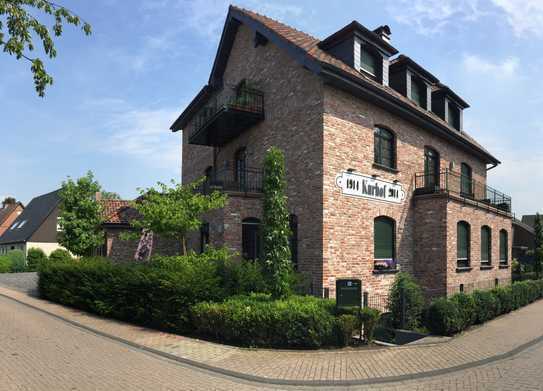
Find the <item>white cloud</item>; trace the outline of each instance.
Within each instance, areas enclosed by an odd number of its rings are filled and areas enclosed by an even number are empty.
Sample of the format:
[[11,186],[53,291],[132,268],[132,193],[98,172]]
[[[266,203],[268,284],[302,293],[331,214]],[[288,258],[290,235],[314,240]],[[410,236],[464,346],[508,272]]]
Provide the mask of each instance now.
[[179,113],[179,108],[144,109],[131,109],[125,112],[112,113],[109,121],[105,124],[107,135],[100,147],[108,153],[119,153],[138,158],[153,166],[164,168],[181,167],[181,143],[180,134],[172,134],[169,128]]
[[505,12],[507,20],[517,37],[524,37],[528,35],[533,35],[543,39],[543,30],[541,27],[543,24],[543,0],[491,0],[494,4]]
[[491,62],[477,55],[465,55],[463,61],[463,66],[468,72],[485,74],[485,75],[500,79],[513,77],[520,64],[519,58],[515,57],[510,57],[500,62],[496,63]]
[[485,13],[480,9],[479,0],[393,0],[388,3],[387,9],[389,13],[396,21],[400,23],[414,26],[417,32],[424,35],[430,35],[444,30],[444,28],[450,25],[457,25],[459,22],[472,21],[476,20]]

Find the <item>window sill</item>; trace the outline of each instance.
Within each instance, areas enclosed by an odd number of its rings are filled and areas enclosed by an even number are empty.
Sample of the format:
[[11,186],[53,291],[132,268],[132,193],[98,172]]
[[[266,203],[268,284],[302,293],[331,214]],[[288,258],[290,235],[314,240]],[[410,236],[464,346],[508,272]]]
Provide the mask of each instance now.
[[500,264],[499,267],[499,269],[505,269],[509,268],[509,264]]
[[380,270],[378,269],[374,269],[372,273],[375,275],[378,274],[395,274],[399,272],[399,269],[384,269]]
[[480,268],[480,270],[490,270],[494,268],[494,266],[492,265],[481,265]]
[[397,174],[400,171],[395,168],[392,168],[387,166],[376,163],[373,163],[373,168],[389,172]]
[[457,273],[469,272],[474,268],[470,267],[457,267],[456,270]]

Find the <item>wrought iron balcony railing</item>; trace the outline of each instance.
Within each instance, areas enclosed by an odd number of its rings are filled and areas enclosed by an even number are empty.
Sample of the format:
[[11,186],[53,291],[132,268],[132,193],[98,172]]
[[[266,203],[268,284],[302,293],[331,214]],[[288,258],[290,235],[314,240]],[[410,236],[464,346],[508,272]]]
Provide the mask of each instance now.
[[231,94],[223,95],[219,94],[210,100],[208,104],[199,110],[195,117],[194,126],[190,134],[189,139],[191,143],[207,145],[220,145],[232,138],[236,136],[242,131],[252,126],[264,118],[264,96],[261,91],[247,87],[240,87]]
[[511,197],[484,184],[471,178],[449,170],[445,170],[437,174],[429,174],[423,173],[415,175],[415,194],[425,194],[447,192],[482,204],[490,206],[511,214],[512,206],[512,202]]
[[259,169],[250,169],[236,170],[230,168],[220,170],[212,171],[201,186],[200,191],[206,194],[208,194],[214,190],[232,192],[255,193],[261,193],[263,190],[263,172]]

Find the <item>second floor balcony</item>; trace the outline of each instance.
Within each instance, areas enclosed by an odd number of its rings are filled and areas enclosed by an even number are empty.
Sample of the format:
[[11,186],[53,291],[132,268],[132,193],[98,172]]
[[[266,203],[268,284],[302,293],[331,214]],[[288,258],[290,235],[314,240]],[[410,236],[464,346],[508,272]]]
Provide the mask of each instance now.
[[207,173],[206,180],[201,186],[200,191],[206,194],[208,194],[214,191],[219,191],[239,193],[251,193],[255,194],[262,193],[263,189],[263,174],[262,170],[249,168],[236,169],[226,168],[228,169],[212,170]]
[[489,206],[510,214],[512,210],[512,202],[511,197],[486,185],[486,184],[475,180],[471,178],[449,170],[445,170],[438,173],[421,173],[415,175],[415,195],[438,193],[447,193],[482,204],[484,206]]
[[232,91],[230,94],[219,94],[211,99],[206,105],[199,110],[195,117],[193,129],[189,135],[189,143],[193,144],[213,146],[221,146],[240,135],[244,131],[248,129],[264,119],[264,96],[262,92],[256,89],[242,86]]

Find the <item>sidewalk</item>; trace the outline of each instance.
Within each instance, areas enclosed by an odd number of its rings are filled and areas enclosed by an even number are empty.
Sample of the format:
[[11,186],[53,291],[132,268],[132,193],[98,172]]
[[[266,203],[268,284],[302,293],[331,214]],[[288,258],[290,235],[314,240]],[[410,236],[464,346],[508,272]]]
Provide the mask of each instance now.
[[4,296],[46,312],[91,331],[155,353],[162,354],[187,364],[248,380],[287,385],[351,385],[377,383],[426,377],[484,364],[511,356],[543,339],[543,300],[496,319],[446,342],[433,344],[359,350],[349,349],[340,350],[296,351],[236,348],[157,331],[95,316],[33,297],[21,292],[0,286],[0,295]]

